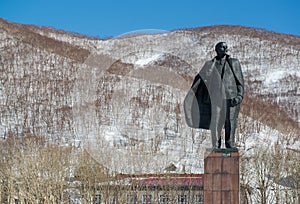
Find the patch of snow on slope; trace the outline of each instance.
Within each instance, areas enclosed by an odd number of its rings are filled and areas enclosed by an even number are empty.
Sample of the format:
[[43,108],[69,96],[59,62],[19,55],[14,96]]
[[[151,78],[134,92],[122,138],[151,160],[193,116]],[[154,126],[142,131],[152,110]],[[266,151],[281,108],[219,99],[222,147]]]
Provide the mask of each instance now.
[[283,69],[281,70],[273,71],[267,74],[265,78],[264,84],[267,85],[269,85],[277,82],[281,79],[290,75],[297,75],[295,76],[300,77],[300,72],[298,71],[287,69]]
[[161,54],[155,54],[151,56],[146,56],[145,58],[141,58],[136,61],[135,64],[140,66],[144,66],[150,63],[151,62],[156,60],[160,58],[161,56]]

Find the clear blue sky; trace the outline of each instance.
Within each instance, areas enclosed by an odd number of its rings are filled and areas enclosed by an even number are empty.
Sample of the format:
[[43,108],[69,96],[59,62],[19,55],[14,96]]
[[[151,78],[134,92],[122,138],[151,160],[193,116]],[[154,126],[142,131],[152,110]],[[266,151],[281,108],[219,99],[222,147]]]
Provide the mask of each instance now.
[[204,0],[115,0],[35,0],[0,0],[0,17],[6,20],[19,23],[47,26],[88,35],[93,36],[102,37],[117,36],[127,32],[144,29],[151,29],[172,30],[182,28],[188,28],[215,25],[240,25],[249,27],[260,28],[281,33],[292,34],[300,36],[300,0],[231,0]]

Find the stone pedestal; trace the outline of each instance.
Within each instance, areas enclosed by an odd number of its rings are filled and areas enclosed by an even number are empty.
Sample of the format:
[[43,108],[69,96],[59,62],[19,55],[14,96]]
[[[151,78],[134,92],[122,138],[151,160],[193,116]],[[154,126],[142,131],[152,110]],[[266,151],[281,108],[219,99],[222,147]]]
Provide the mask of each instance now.
[[224,149],[219,149],[215,150],[207,150],[204,161],[204,204],[240,204],[239,192],[239,188],[240,184],[239,179],[239,154],[236,150]]

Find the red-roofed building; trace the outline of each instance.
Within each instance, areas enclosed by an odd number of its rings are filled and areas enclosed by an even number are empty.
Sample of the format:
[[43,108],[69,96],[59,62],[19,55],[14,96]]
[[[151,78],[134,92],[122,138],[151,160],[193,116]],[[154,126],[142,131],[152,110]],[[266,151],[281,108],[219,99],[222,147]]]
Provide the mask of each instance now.
[[101,184],[96,199],[96,204],[105,203],[109,199],[110,203],[139,204],[203,204],[203,174],[143,174],[135,175],[121,174],[116,176],[115,180]]

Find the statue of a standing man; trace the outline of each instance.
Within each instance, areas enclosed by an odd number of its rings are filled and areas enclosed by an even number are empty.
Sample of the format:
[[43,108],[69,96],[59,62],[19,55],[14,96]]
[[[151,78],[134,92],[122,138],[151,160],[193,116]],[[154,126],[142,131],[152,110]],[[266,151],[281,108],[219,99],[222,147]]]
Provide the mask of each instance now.
[[216,43],[215,50],[218,55],[211,60],[207,61],[195,78],[193,84],[184,101],[184,107],[187,124],[191,127],[196,128],[210,129],[212,138],[212,148],[221,148],[221,136],[222,128],[225,127],[225,144],[226,148],[235,148],[235,132],[237,125],[237,120],[244,92],[244,81],[239,59],[231,58],[227,53],[228,48],[225,42]]

